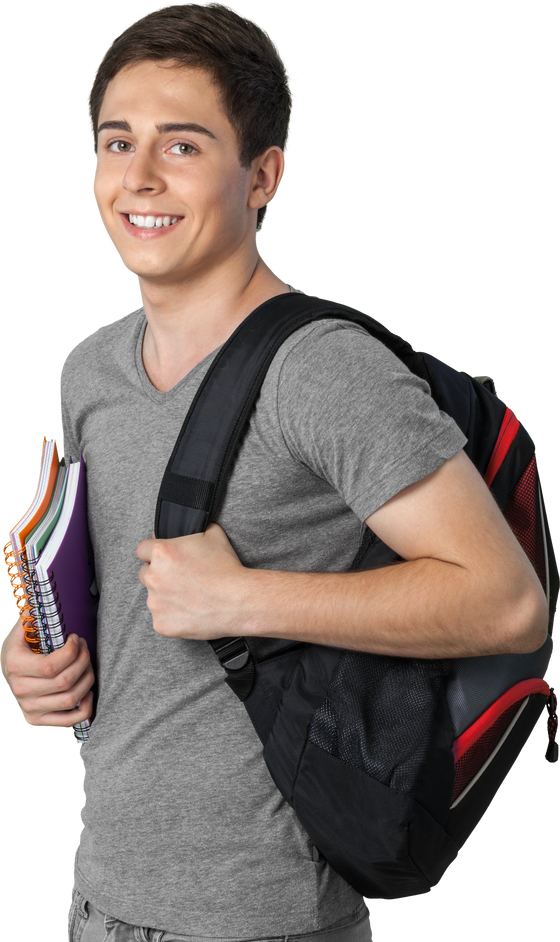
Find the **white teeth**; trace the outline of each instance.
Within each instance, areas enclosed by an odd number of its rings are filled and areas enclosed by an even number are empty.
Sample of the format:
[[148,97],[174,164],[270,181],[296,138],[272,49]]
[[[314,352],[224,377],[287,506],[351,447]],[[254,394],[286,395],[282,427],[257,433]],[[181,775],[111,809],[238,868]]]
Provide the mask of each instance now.
[[154,228],[167,227],[176,223],[179,217],[173,217],[167,216],[163,217],[150,215],[145,217],[141,215],[128,214],[128,218],[130,223],[135,226],[145,228]]

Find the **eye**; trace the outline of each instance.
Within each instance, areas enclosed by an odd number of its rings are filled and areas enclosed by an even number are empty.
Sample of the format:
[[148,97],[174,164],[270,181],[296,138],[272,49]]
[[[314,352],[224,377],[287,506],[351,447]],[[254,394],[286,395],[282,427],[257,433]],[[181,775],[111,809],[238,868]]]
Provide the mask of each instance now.
[[[196,147],[193,146],[193,144],[189,144],[185,141],[179,141],[179,144],[172,144],[171,147],[190,147],[190,152],[181,154],[182,157],[190,157],[192,153],[196,153]],[[116,141],[109,141],[109,143],[105,145],[107,150],[112,151],[114,155],[118,153],[125,154],[129,151],[118,150],[118,151],[113,150],[113,144],[129,144],[129,141],[118,140]]]
[[191,144],[187,144],[187,142],[185,141],[179,141],[179,143],[178,144],[174,144],[171,146],[176,147],[190,147],[190,153],[187,154],[183,153],[182,157],[190,157],[190,154],[197,149]]
[[107,149],[113,152],[128,153],[132,149],[132,145],[128,142],[124,140],[115,140],[117,141],[112,141],[107,144]]

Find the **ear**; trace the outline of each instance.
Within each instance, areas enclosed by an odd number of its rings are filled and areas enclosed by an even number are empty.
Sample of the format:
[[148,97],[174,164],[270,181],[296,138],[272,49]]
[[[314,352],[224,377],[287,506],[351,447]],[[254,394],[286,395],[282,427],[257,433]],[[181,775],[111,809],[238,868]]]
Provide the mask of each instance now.
[[284,156],[282,150],[276,146],[271,146],[253,161],[251,185],[248,200],[248,208],[257,210],[265,206],[274,196],[278,187],[284,171]]

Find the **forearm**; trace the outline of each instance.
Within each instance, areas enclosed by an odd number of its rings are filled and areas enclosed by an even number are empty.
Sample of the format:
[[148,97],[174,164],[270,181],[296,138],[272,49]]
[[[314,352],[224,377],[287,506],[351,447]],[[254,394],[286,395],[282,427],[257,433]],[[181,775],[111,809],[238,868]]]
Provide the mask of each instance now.
[[537,648],[544,641],[546,630],[546,604],[542,590],[530,581],[519,580],[489,589],[487,581],[476,577],[463,567],[431,558],[423,558],[373,571],[326,574],[246,570],[248,591],[243,634],[292,639],[375,653],[406,657],[447,658],[506,653],[520,653]]

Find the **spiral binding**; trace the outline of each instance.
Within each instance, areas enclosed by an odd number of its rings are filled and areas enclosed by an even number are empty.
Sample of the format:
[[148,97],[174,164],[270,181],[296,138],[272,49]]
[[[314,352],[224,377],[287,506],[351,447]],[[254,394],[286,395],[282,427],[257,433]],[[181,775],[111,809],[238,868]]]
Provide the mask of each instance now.
[[46,640],[42,633],[42,622],[38,615],[36,600],[32,579],[24,549],[15,551],[10,540],[4,547],[4,555],[13,592],[23,625],[25,637],[31,648],[36,653],[48,653],[44,650]]
[[[14,608],[18,617],[21,618],[26,640],[35,654],[43,654],[42,645],[48,648],[49,655],[54,649],[45,612],[44,617],[39,604],[35,603],[28,595],[30,586],[32,592],[36,592],[36,587],[43,584],[34,571],[30,573],[28,560],[22,551],[14,552],[11,541],[7,540],[2,547],[2,560]],[[84,720],[72,727],[72,737],[76,746],[80,746],[89,739],[90,721]],[[63,618],[57,593],[54,600],[58,617],[63,627]],[[24,617],[22,613],[27,610],[32,614]],[[38,627],[38,621],[43,629],[43,637]],[[19,560],[21,571],[15,561]],[[36,596],[41,597],[37,591]],[[56,592],[56,582],[54,588]]]
[[51,583],[50,579],[39,580],[34,570],[31,575],[31,582],[37,603],[36,608],[37,616],[40,620],[47,643],[51,651],[63,646],[66,640],[67,631],[57,588],[56,582]]
[[[30,572],[29,563],[24,549],[15,551],[10,540],[4,547],[4,553],[8,574],[23,626],[25,638],[34,653],[46,654],[65,644],[67,631],[57,590],[56,583],[51,584],[50,580],[39,580],[35,572]],[[74,734],[79,743],[88,742],[91,725],[88,719],[74,725]],[[54,634],[48,619],[55,616],[59,624]]]
[[546,744],[544,752],[544,756],[547,762],[560,762],[560,694],[556,688],[550,683],[550,695],[546,702],[546,719],[545,723],[546,737]]

